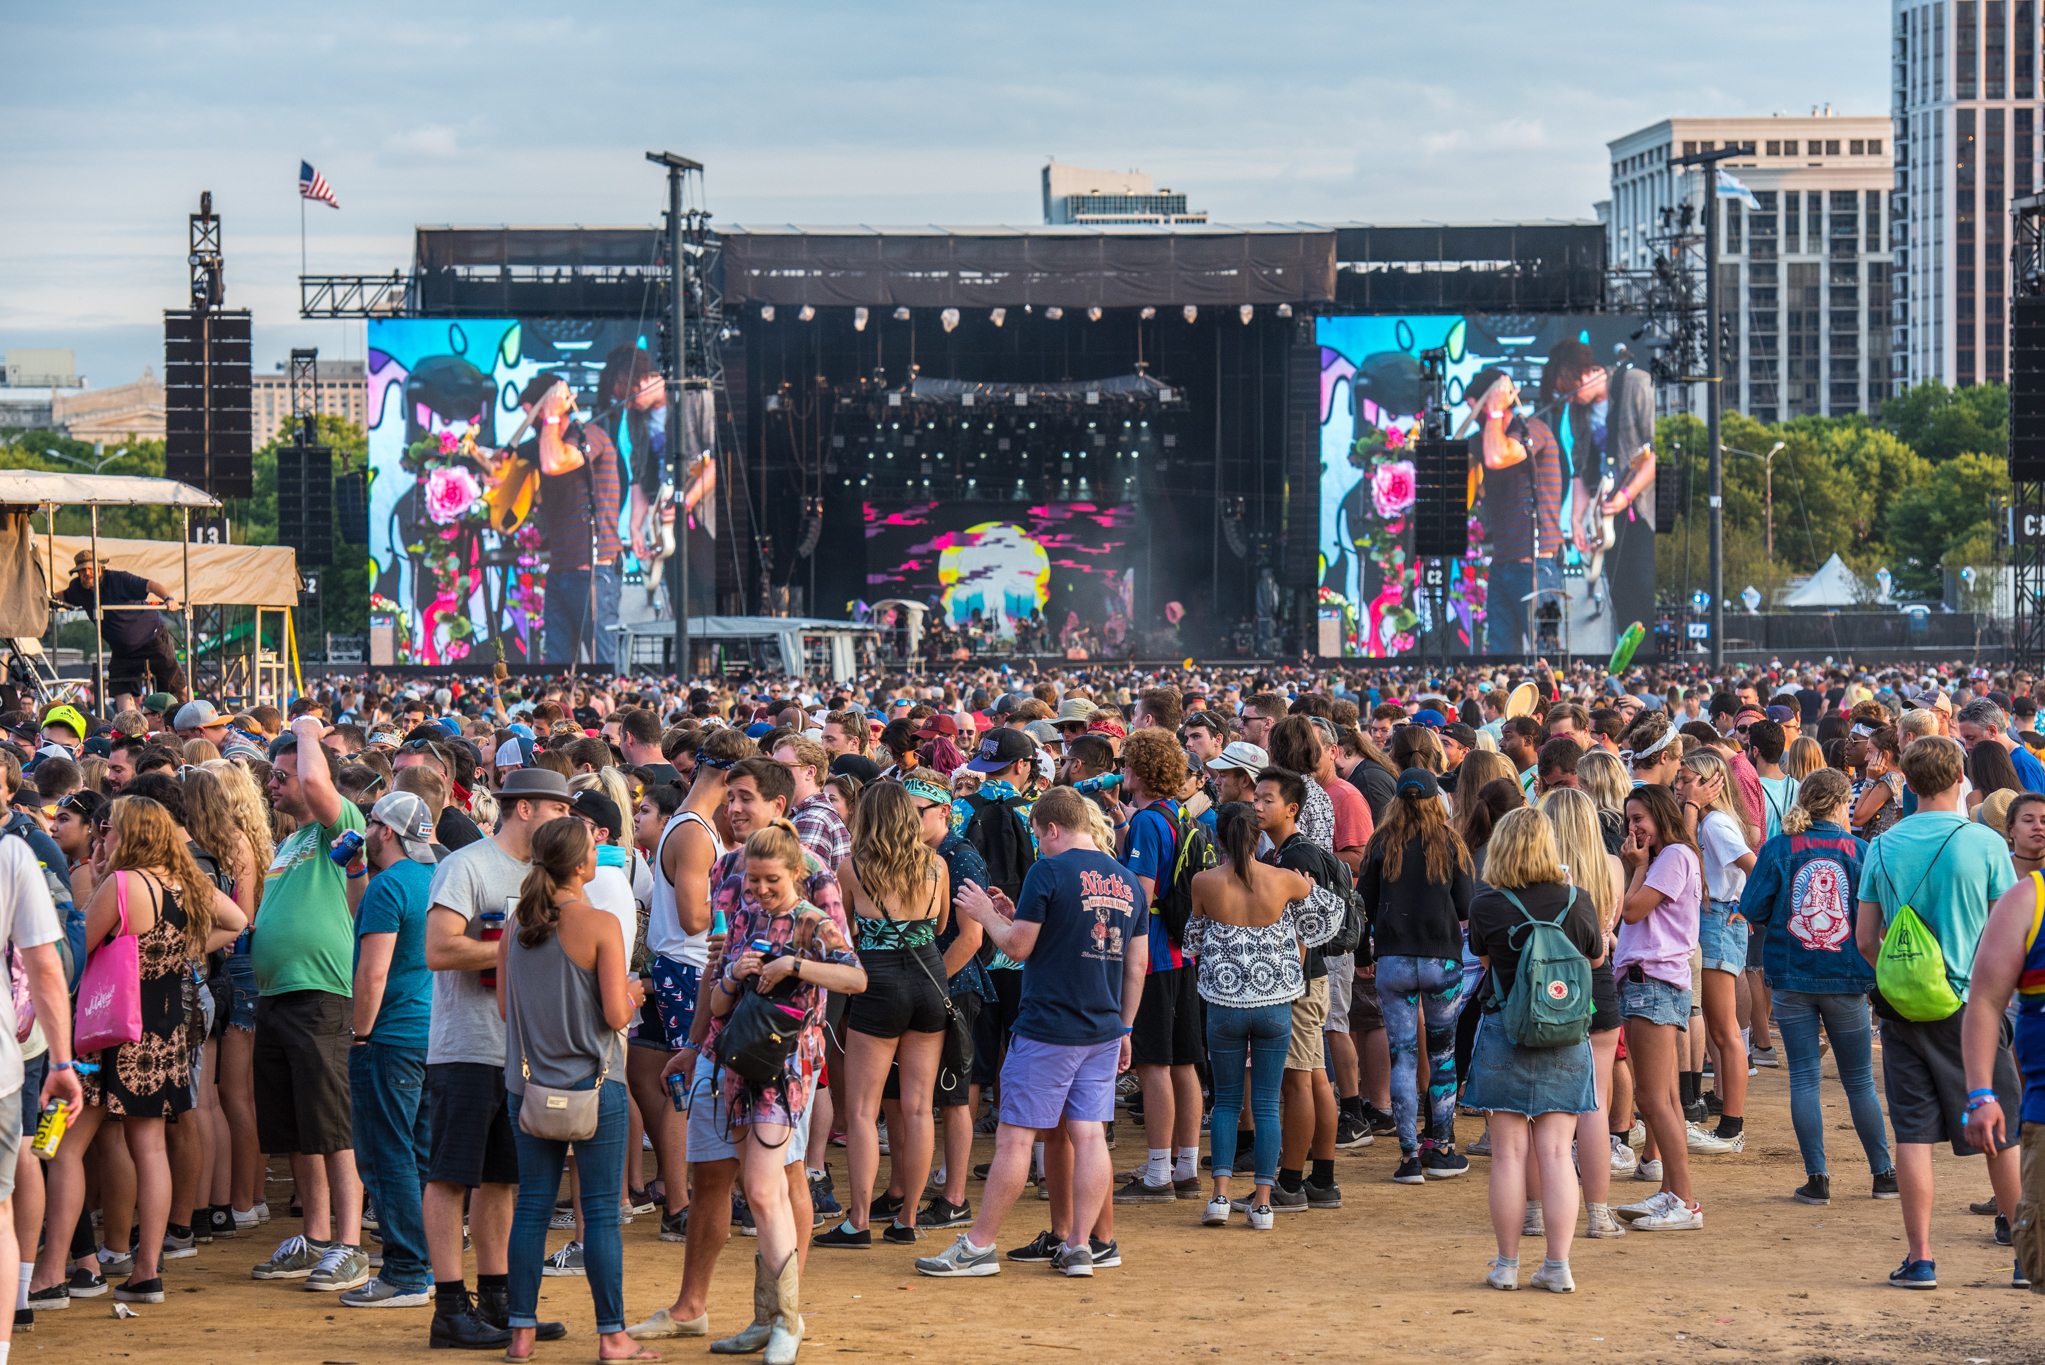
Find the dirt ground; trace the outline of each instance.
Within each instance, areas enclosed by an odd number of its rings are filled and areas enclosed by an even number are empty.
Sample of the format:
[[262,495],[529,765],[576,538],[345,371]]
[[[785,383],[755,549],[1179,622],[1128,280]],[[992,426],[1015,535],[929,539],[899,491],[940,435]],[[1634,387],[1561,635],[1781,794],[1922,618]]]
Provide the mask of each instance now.
[[[1899,1204],[1868,1198],[1868,1174],[1828,1058],[1825,1095],[1835,1203],[1812,1209],[1789,1198],[1804,1176],[1788,1119],[1786,1071],[1765,1070],[1752,1081],[1746,1153],[1695,1160],[1706,1229],[1574,1243],[1575,1295],[1493,1292],[1482,1282],[1491,1254],[1483,1157],[1465,1178],[1417,1187],[1391,1184],[1398,1148],[1391,1138],[1338,1157],[1344,1208],[1286,1216],[1272,1233],[1198,1227],[1199,1201],[1117,1210],[1124,1266],[1072,1281],[1039,1266],[1010,1266],[994,1278],[938,1282],[915,1275],[911,1262],[956,1234],[930,1233],[918,1247],[813,1253],[805,1289],[807,1360],[843,1353],[951,1361],[1028,1361],[1044,1350],[1101,1356],[1125,1364],[1172,1358],[1416,1361],[1780,1361],[1806,1365],[1905,1362],[2008,1365],[2045,1359],[2045,1299],[2008,1288],[2012,1257],[1965,1205],[1988,1194],[1983,1163],[1940,1154],[1934,1237],[1942,1287],[1935,1292],[1899,1293],[1884,1282],[1903,1254]],[[147,1364],[246,1360],[366,1365],[424,1354],[430,1309],[345,1310],[333,1297],[249,1279],[248,1269],[298,1226],[279,1217],[257,1237],[219,1241],[165,1267],[168,1301],[117,1321],[110,1297],[77,1301],[15,1338],[14,1359],[124,1360]],[[628,1321],[670,1303],[679,1278],[682,1247],[657,1241],[657,1219],[643,1216],[624,1229]],[[539,1361],[594,1360],[593,1314],[581,1279],[543,1280],[542,1315],[567,1321],[569,1339],[539,1346]],[[753,1242],[733,1236],[711,1299],[712,1330],[723,1336],[749,1319]],[[1022,1244],[1048,1221],[1028,1191],[1002,1230],[1003,1249]],[[707,1357],[705,1340],[655,1343],[668,1361]],[[1117,1169],[1140,1161],[1141,1136],[1124,1119]],[[1614,1185],[1615,1205],[1652,1189],[1624,1178]],[[1522,1282],[1541,1253],[1531,1244],[1522,1249]],[[830,1160],[842,1198],[844,1151]],[[1460,1137],[1474,1140],[1481,1121],[1463,1118]]]

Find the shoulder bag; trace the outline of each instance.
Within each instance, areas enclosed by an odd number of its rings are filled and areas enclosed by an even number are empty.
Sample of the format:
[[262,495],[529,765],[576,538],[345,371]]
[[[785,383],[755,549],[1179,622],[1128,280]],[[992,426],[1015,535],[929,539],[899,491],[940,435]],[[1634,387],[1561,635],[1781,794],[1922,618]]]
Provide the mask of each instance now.
[[[947,1017],[947,1022],[937,1085],[939,1091],[954,1088],[970,1073],[974,1058],[974,1046],[971,1027],[953,1003],[946,983],[938,981],[919,954],[909,949],[911,956],[936,989],[943,1002]],[[885,906],[877,897],[870,897],[884,920],[892,922]]]
[[120,930],[92,951],[78,985],[75,1050],[80,1056],[117,1045],[139,1041],[142,1036],[138,939],[129,931],[126,871],[114,872]]
[[[589,1141],[598,1129],[601,1088],[608,1076],[610,1048],[617,1034],[608,1029],[601,1069],[595,1085],[587,1089],[566,1089],[543,1085],[533,1081],[523,1045],[524,1029],[522,1021],[519,1029],[521,1073],[525,1086],[518,1126],[529,1135],[546,1140],[570,1143]],[[518,1010],[512,974],[507,970],[505,977],[508,1013]]]

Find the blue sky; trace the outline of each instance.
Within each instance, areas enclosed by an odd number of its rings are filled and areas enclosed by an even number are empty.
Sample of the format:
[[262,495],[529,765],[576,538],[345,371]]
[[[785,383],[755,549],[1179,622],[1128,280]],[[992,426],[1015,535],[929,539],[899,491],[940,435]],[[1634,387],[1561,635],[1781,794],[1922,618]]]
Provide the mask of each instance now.
[[186,217],[209,188],[224,222],[230,305],[255,309],[258,366],[266,369],[296,344],[359,357],[361,326],[297,321],[298,160],[310,159],[334,185],[342,210],[311,206],[307,247],[313,271],[377,273],[408,264],[414,223],[650,223],[661,208],[663,182],[642,152],[669,147],[707,163],[708,205],[722,222],[1029,223],[1040,219],[1038,172],[1047,157],[1088,166],[1145,169],[1221,221],[1474,221],[1584,218],[1606,190],[1605,141],[1665,116],[1884,111],[1887,80],[1887,8],[1730,0],[1707,8],[1584,0],[1503,9],[1495,4],[1121,4],[614,5],[568,19],[559,5],[500,3],[167,6],[13,1],[0,24],[13,60],[0,99],[5,193],[0,195],[0,346],[71,346],[95,386],[124,382],[161,361],[160,310],[183,303]]

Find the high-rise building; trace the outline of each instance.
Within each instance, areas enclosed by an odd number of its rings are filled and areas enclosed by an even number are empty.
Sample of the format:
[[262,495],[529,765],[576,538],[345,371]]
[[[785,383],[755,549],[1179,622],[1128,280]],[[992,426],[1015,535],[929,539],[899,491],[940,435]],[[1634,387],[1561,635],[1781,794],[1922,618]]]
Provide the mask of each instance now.
[[[366,368],[363,360],[323,360],[318,361],[314,411],[343,417],[366,428]],[[276,374],[253,374],[251,401],[252,432],[258,446],[276,436],[291,416],[290,378],[286,365],[279,363]]]
[[1168,189],[1154,190],[1152,176],[1138,171],[1117,172],[1096,170],[1053,162],[1042,168],[1044,222],[1048,224],[1118,225],[1205,224],[1208,219],[1206,211],[1189,211],[1186,195]]
[[1764,420],[1873,411],[1891,394],[1889,300],[1891,262],[1887,230],[1893,173],[1888,118],[1834,116],[1828,109],[1807,117],[1668,119],[1610,142],[1612,199],[1599,210],[1608,225],[1608,249],[1614,271],[1645,272],[1653,266],[1656,236],[1667,232],[1663,213],[1688,203],[1701,209],[1706,177],[1696,168],[1669,165],[1676,157],[1736,146],[1741,154],[1719,164],[1753,191],[1758,210],[1731,196],[1719,198],[1719,289],[1724,407]]
[[1894,243],[1899,280],[1894,319],[1894,373],[1899,386],[1935,379],[1955,387],[2007,378],[2006,305],[2009,292],[2009,199],[2033,193],[2039,185],[2037,70],[2040,16],[2036,0],[1893,0],[1893,116],[1896,147],[1895,190],[1900,210]]

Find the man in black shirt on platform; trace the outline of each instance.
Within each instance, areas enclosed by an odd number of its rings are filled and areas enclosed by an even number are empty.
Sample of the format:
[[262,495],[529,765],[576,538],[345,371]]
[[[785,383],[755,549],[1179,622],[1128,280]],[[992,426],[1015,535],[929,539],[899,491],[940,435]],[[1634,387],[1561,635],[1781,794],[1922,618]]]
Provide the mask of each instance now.
[[[102,611],[101,634],[111,655],[107,680],[109,694],[127,691],[139,696],[159,689],[182,695],[187,682],[178,662],[170,635],[158,611],[138,609],[154,595],[168,611],[177,607],[167,588],[159,582],[107,567],[109,561],[102,556],[96,563],[90,550],[81,550],[75,556],[72,580],[58,596],[67,605],[92,613],[95,601],[95,578],[98,582],[98,600],[103,608],[125,608]],[[146,675],[154,681],[148,686],[138,685]]]

